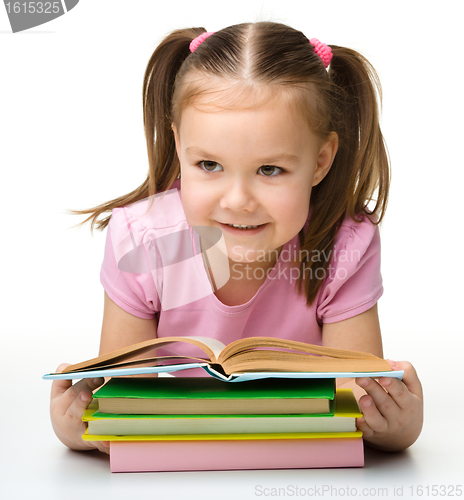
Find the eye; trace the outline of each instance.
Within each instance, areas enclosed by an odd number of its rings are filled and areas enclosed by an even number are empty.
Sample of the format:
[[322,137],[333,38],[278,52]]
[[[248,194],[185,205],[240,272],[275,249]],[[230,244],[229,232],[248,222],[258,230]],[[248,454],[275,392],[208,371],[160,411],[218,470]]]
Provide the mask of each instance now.
[[282,173],[283,171],[284,170],[279,167],[278,167],[270,165],[264,165],[257,170],[261,172],[263,176],[264,176],[273,177],[271,176],[276,176]]
[[222,170],[222,166],[216,162],[212,161],[201,161],[198,163],[203,170],[209,172],[216,172]]

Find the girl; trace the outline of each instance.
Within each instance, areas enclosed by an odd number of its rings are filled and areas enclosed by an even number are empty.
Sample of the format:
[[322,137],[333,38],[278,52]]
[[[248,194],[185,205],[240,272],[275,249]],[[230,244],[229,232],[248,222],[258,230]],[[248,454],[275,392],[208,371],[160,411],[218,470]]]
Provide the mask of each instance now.
[[[346,48],[326,45],[282,24],[264,22],[232,26],[212,34],[200,29],[177,30],[168,36],[153,53],[146,71],[143,90],[144,116],[150,168],[146,181],[134,192],[83,213],[101,230],[109,224],[101,280],[106,292],[100,354],[158,336],[179,335],[207,335],[228,343],[245,336],[275,336],[346,349],[365,351],[383,357],[376,302],[383,293],[380,271],[380,249],[378,225],[384,216],[388,198],[389,178],[388,160],[379,125],[376,92],[381,90],[373,68],[359,53]],[[416,441],[422,426],[422,388],[411,363],[390,361],[393,369],[405,369],[404,380],[359,378],[340,384],[354,389],[364,416],[356,422],[370,446],[386,450],[402,450]],[[56,435],[70,448],[108,450],[107,443],[84,443],[80,437],[86,428],[80,419],[93,391],[103,380],[83,380],[73,385],[67,380],[52,383],[51,416]],[[379,193],[373,210],[367,208],[377,188]],[[113,215],[97,221],[100,215],[111,210]]]

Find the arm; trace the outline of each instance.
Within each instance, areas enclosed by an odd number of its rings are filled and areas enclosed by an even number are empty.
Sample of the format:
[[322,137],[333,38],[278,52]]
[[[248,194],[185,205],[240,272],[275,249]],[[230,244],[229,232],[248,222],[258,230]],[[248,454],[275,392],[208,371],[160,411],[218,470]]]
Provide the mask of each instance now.
[[[372,378],[344,379],[337,380],[337,387],[343,387],[352,388],[364,417],[357,419],[357,426],[363,433],[364,440],[372,447],[387,451],[398,451],[406,448],[415,442],[421,431],[423,419],[423,398],[421,385],[413,366],[407,362],[391,362],[393,369],[405,370],[403,381],[386,377],[376,381]],[[368,352],[383,358],[381,335],[377,309],[376,305],[367,311],[355,317],[335,323],[323,325],[323,346]]]
[[[105,354],[118,349],[137,343],[152,339],[157,337],[157,323],[155,319],[145,319],[139,318],[128,313],[113,302],[105,292],[104,297],[104,311],[99,355]],[[142,357],[148,356],[145,352]]]
[[[97,379],[84,379],[73,385],[71,380],[55,380],[52,385],[50,410],[53,429],[58,438],[68,447],[75,450],[84,450],[97,449],[109,453],[108,443],[82,441],[82,435],[86,429],[86,424],[81,420],[84,412],[92,398],[92,392],[104,382],[103,378]],[[100,348],[100,355],[126,346],[157,337],[157,324],[155,319],[149,320],[136,317],[128,313],[114,303],[105,292],[104,310]],[[61,371],[67,365],[63,364],[58,367],[57,371]]]

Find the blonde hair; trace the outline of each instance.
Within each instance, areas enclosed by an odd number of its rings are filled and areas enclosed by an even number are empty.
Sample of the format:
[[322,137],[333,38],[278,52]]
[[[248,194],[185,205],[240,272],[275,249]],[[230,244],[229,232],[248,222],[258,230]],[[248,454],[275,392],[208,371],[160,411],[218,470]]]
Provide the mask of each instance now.
[[[159,192],[168,190],[181,171],[176,152],[172,124],[179,122],[182,111],[191,100],[210,91],[204,76],[221,78],[226,88],[245,89],[262,86],[272,93],[284,90],[292,93],[307,117],[311,130],[323,139],[333,132],[337,132],[339,143],[338,152],[326,177],[312,189],[310,204],[312,210],[310,223],[306,231],[299,232],[301,249],[308,257],[302,261],[298,290],[305,293],[308,306],[313,303],[324,280],[316,269],[327,269],[329,262],[310,261],[311,252],[319,252],[331,255],[336,235],[346,214],[359,223],[368,215],[374,224],[381,224],[387,206],[390,178],[389,161],[379,124],[379,102],[381,98],[381,87],[375,70],[363,56],[354,50],[332,45],[333,58],[328,72],[304,34],[283,24],[268,22],[240,24],[226,28],[209,37],[191,54],[189,48],[190,42],[205,31],[202,27],[174,31],[163,40],[151,56],[145,73],[143,87],[143,113],[149,163],[149,173],[143,184],[130,193],[88,210],[72,211],[77,214],[91,214],[82,224],[91,221],[91,229],[104,230],[111,216],[98,220],[99,216],[115,208],[127,205]],[[371,211],[367,205],[374,200],[376,204]],[[305,271],[316,278],[304,279]],[[201,78],[188,78],[194,74]]]

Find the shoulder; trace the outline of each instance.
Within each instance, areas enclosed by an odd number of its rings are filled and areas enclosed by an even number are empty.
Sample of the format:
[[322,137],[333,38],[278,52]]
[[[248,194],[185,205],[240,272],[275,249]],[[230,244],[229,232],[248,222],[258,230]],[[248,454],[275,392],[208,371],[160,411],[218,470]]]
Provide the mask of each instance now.
[[345,217],[336,236],[332,255],[328,256],[330,263],[325,280],[319,291],[317,311],[317,318],[320,323],[331,323],[341,321],[366,311],[374,305],[383,293],[381,270],[380,239],[377,216],[364,214],[362,218],[358,217],[359,223],[348,216]]
[[109,228],[111,232],[112,238],[115,244],[131,235],[130,236],[134,243],[141,243],[145,234],[151,230],[169,232],[170,230],[186,223],[186,219],[182,206],[178,183],[174,183],[173,187],[167,191],[150,196],[131,204],[113,209],[109,224]]
[[353,220],[349,215],[346,215],[342,222],[336,235],[333,248],[327,255],[323,252],[317,257],[329,262],[329,266],[327,270],[325,285],[333,284],[337,283],[341,286],[343,282],[349,279],[363,270],[361,274],[365,273],[369,270],[375,274],[380,274],[380,239],[379,228],[377,224],[378,218],[375,214],[364,214],[357,215],[357,220]]
[[340,252],[344,250],[358,251],[361,256],[370,248],[374,245],[380,249],[380,239],[378,221],[378,216],[375,214],[368,214],[365,213],[356,215],[357,220],[354,220],[347,214],[342,222],[335,238],[334,249]]

